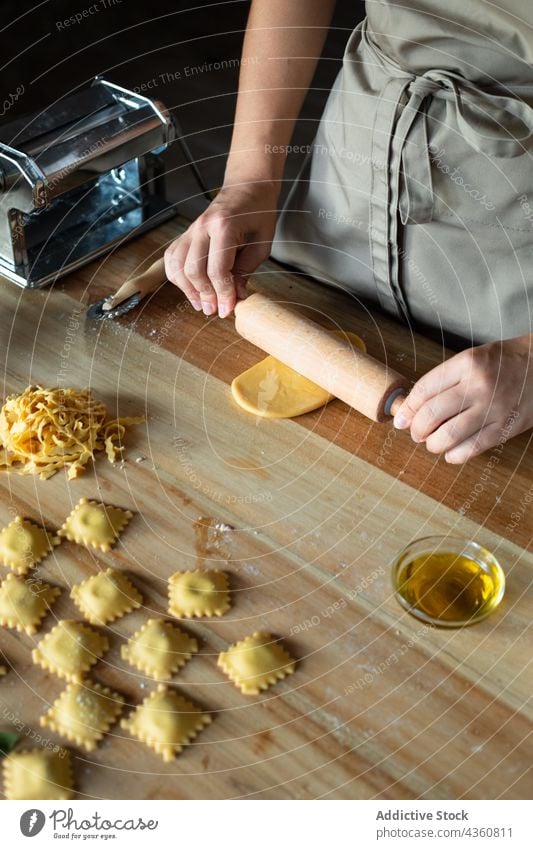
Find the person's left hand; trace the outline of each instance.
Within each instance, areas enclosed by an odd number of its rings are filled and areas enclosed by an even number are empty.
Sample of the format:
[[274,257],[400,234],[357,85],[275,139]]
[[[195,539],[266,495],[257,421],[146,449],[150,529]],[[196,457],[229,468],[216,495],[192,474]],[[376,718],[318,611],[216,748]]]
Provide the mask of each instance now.
[[427,450],[433,453],[444,453],[446,462],[460,464],[533,426],[533,334],[486,344],[462,351],[430,371],[416,383],[394,418],[394,427],[401,429],[409,428],[414,442],[425,442]]

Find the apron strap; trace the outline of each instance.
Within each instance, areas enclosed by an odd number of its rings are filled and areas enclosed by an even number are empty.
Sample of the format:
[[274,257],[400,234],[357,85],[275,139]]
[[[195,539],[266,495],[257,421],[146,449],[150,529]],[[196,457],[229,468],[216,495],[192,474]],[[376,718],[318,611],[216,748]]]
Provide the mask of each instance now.
[[391,180],[394,184],[394,194],[402,224],[413,223],[417,224],[431,221],[433,210],[433,191],[427,127],[427,117],[426,110],[429,97],[441,88],[440,83],[424,77],[419,77],[407,85],[405,90],[409,98],[398,118],[395,133],[394,145],[398,147],[401,167],[397,169],[398,173],[391,175]]

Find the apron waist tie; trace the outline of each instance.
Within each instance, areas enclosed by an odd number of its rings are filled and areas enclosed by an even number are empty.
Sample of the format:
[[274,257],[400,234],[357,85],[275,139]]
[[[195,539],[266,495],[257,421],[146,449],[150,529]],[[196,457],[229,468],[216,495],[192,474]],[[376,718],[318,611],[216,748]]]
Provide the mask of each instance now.
[[[399,116],[395,133],[400,150],[397,162],[401,162],[400,189],[398,200],[398,208],[402,223],[423,223],[431,220],[433,202],[430,154],[427,133],[427,106],[431,97],[439,97],[447,100],[447,110],[452,112],[459,131],[468,145],[478,152],[491,157],[514,157],[525,153],[531,145],[533,138],[533,107],[514,96],[493,94],[451,72],[439,70],[428,70],[424,75],[416,77],[407,83],[405,90],[408,100]],[[529,91],[533,96],[533,85]]]
[[[525,153],[533,144],[533,107],[520,98],[524,94],[533,101],[533,84],[505,88],[510,94],[490,91],[451,71],[440,69],[430,69],[420,75],[407,72],[388,57],[369,36],[366,19],[360,26],[360,34],[363,45],[370,52],[375,63],[390,73],[377,104],[376,126],[381,127],[381,138],[372,143],[384,156],[386,180],[375,174],[371,184],[376,195],[371,198],[371,220],[376,222],[385,239],[388,258],[382,256],[383,249],[374,238],[375,256],[373,260],[374,276],[380,299],[388,301],[392,290],[398,314],[404,317],[409,315],[399,280],[398,218],[402,224],[422,224],[433,220],[433,192],[431,176],[431,162],[427,128],[427,110],[432,98],[445,99],[448,123],[453,127],[454,123],[467,144],[479,153],[492,157],[514,157]],[[388,126],[388,136],[385,140],[382,133]]]

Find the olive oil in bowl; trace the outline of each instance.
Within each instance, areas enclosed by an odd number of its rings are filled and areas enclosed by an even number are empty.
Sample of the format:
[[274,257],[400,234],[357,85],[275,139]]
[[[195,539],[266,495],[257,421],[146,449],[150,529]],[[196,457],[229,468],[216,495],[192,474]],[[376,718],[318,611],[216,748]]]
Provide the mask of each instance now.
[[474,542],[450,537],[429,537],[412,542],[400,555],[393,568],[393,583],[398,600],[411,614],[424,621],[444,627],[459,627],[477,622],[489,615],[499,604],[505,592],[505,578],[502,568],[490,552]]

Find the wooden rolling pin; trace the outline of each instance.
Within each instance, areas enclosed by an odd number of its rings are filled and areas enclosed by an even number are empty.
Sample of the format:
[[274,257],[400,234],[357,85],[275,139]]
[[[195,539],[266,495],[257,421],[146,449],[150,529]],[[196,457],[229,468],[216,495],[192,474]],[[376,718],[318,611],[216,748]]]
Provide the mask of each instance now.
[[292,368],[369,418],[382,423],[398,410],[409,390],[409,383],[406,378],[365,353],[351,346],[348,340],[339,339],[317,324],[287,306],[259,293],[254,293],[244,300],[238,302],[235,308],[235,325],[238,333],[247,340]]

